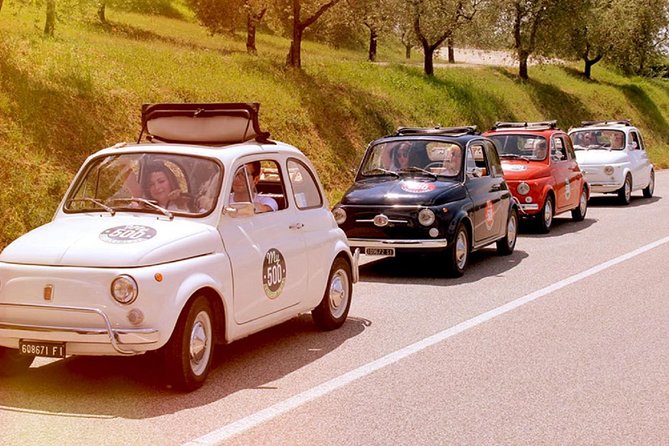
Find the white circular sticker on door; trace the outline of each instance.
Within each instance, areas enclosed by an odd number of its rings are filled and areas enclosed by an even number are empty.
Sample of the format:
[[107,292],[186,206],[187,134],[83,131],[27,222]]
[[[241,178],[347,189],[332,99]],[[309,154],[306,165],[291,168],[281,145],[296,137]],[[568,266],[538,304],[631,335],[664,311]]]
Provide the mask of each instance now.
[[281,252],[276,249],[272,248],[265,255],[262,272],[263,286],[266,295],[271,299],[278,297],[281,293],[285,284],[286,274],[286,262]]
[[148,240],[154,237],[158,233],[155,229],[147,226],[139,225],[126,225],[124,226],[119,226],[110,228],[100,233],[99,237],[103,242],[115,244],[121,244],[136,243]]
[[570,198],[571,194],[571,189],[569,179],[565,179],[565,198],[568,200]]

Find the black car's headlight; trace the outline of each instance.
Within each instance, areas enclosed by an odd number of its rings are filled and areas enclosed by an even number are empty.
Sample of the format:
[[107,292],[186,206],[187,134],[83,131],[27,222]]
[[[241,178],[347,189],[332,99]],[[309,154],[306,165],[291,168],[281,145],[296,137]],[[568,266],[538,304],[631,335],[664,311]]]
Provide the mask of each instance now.
[[332,213],[335,219],[336,223],[340,225],[344,223],[345,222],[347,217],[346,213],[344,209],[339,207],[337,207],[332,210]]
[[434,213],[431,209],[423,208],[418,214],[418,220],[421,225],[425,226],[429,226],[433,224],[436,218]]

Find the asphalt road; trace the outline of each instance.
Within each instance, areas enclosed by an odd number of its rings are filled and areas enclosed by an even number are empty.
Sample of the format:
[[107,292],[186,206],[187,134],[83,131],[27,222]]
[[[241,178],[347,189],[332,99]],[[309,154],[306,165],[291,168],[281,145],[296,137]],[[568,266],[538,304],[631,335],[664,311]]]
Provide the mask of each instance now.
[[662,445],[669,441],[669,253],[669,171],[658,172],[655,198],[645,199],[635,192],[631,206],[618,207],[613,196],[594,196],[584,222],[573,223],[568,215],[557,217],[550,235],[521,232],[514,255],[499,258],[492,248],[475,254],[464,278],[442,278],[438,267],[427,260],[404,263],[389,258],[361,266],[361,282],[355,285],[349,321],[339,330],[327,333],[317,331],[307,315],[217,350],[214,369],[202,390],[180,395],[161,385],[151,358],[72,358],[54,361],[40,360],[22,377],[0,380],[0,445],[213,445],[290,445],[577,444]]

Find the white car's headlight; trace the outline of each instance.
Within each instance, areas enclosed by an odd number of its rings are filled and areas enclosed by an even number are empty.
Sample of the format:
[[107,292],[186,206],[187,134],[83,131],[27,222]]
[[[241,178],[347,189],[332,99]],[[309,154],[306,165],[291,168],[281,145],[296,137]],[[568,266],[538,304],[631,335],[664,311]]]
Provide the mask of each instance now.
[[430,209],[425,208],[420,211],[418,215],[418,220],[421,225],[425,226],[429,226],[433,224],[435,220],[435,216],[434,212]]
[[522,195],[524,195],[528,194],[530,190],[530,186],[525,182],[521,182],[518,186],[517,188],[517,192]]
[[337,207],[335,208],[334,208],[332,212],[335,219],[336,223],[340,225],[343,224],[346,220],[347,216],[345,210],[341,208]]
[[136,282],[130,275],[121,275],[114,279],[111,285],[111,293],[113,298],[121,304],[130,304],[135,301],[138,295],[138,287]]
[[608,165],[604,167],[604,173],[607,175],[612,175],[614,172],[614,167],[612,166]]

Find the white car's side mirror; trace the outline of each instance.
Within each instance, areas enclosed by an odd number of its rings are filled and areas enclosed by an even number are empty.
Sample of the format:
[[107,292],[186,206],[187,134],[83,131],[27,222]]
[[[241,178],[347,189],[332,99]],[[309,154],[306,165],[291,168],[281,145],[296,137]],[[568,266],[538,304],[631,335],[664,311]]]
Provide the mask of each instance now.
[[226,207],[224,209],[223,213],[232,217],[247,217],[251,216],[255,214],[255,207],[253,203],[249,202],[240,202],[236,203],[231,203]]

